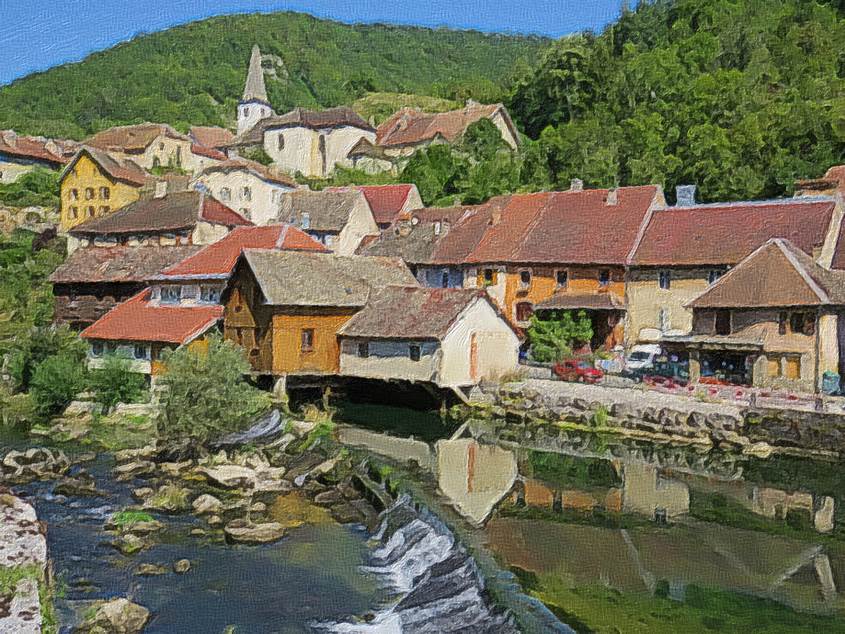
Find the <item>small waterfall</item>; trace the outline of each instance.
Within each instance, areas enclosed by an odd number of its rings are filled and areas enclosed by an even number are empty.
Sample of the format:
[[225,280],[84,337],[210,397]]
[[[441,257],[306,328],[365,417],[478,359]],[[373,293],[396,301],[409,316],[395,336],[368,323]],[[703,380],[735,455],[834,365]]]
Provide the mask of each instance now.
[[315,629],[344,634],[435,634],[445,632],[471,632],[479,634],[515,634],[517,630],[510,616],[493,608],[484,594],[484,582],[473,560],[442,521],[425,509],[418,511],[413,508],[410,498],[403,496],[382,514],[381,524],[375,535],[379,545],[374,548],[364,570],[375,576],[396,595],[394,601],[366,621],[319,624]]

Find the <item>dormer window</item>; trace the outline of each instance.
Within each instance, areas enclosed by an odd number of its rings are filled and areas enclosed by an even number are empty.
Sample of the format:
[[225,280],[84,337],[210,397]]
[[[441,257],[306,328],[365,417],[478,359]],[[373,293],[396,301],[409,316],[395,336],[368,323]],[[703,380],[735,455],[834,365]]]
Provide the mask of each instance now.
[[216,304],[220,302],[221,293],[219,287],[211,286],[201,286],[200,293],[200,298],[202,302],[211,303]]
[[161,287],[161,303],[179,303],[181,296],[181,287],[177,285],[167,285]]
[[230,201],[231,199],[231,191],[229,188],[225,187],[220,190],[220,200],[223,201]]
[[310,214],[306,212],[302,212],[300,216],[300,227],[303,229],[309,229],[311,225],[310,224]]

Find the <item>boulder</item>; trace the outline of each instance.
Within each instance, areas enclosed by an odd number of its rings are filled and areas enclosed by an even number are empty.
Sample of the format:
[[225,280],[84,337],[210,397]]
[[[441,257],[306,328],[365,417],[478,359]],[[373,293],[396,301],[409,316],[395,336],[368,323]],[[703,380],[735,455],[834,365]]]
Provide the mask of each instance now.
[[153,462],[144,460],[138,460],[116,466],[113,471],[118,481],[126,481],[134,479],[140,476],[148,475],[154,473],[156,466]]
[[204,476],[213,484],[223,488],[241,488],[251,486],[256,478],[256,472],[252,469],[238,465],[229,464],[212,467],[200,467],[196,469],[196,472]]
[[261,544],[274,542],[284,537],[286,531],[282,524],[276,522],[272,522],[255,524],[249,523],[242,519],[236,519],[225,526],[224,531],[227,541],[235,543],[256,544]]
[[186,559],[181,559],[174,562],[173,567],[174,572],[178,574],[183,574],[188,572],[191,568],[191,564],[190,560]]
[[220,512],[223,508],[223,504],[220,500],[213,496],[208,494],[204,494],[193,500],[192,507],[195,513],[199,515],[208,514],[215,514]]
[[152,495],[144,500],[143,508],[173,513],[183,511],[189,508],[188,498],[190,491],[186,488],[179,487],[175,485],[169,484],[161,487]]
[[160,468],[164,473],[173,477],[178,477],[192,467],[193,462],[189,460],[188,461],[176,462],[164,462],[159,465]]
[[141,448],[122,450],[115,453],[115,459],[118,463],[148,459],[154,457],[157,451],[154,445],[148,445]]
[[88,474],[81,473],[75,477],[68,477],[63,479],[56,484],[53,490],[54,495],[74,496],[78,497],[95,496],[104,494],[96,487],[96,480]]
[[74,631],[81,633],[106,632],[110,634],[136,634],[141,632],[149,619],[150,613],[147,609],[124,598],[119,598],[108,601],[95,603],[85,621]]
[[130,533],[122,536],[113,542],[111,545],[124,555],[132,555],[137,553],[144,549],[147,545],[140,537]]
[[743,454],[765,459],[766,458],[770,457],[773,451],[773,447],[765,442],[757,442],[743,448]]
[[10,451],[3,457],[1,471],[4,479],[14,482],[24,482],[39,479],[48,479],[65,473],[70,467],[70,461],[65,453],[60,450],[53,450],[41,447],[37,447],[21,451]]
[[313,422],[297,420],[291,420],[290,423],[290,428],[293,433],[298,436],[302,437],[306,435],[312,431],[317,426],[317,422]]
[[96,403],[88,401],[72,401],[65,409],[63,413],[63,418],[79,418],[91,416],[102,411],[102,406]]
[[158,576],[166,574],[168,571],[166,567],[160,565],[147,563],[141,563],[135,570],[135,576]]
[[329,489],[316,495],[314,499],[314,503],[321,506],[330,506],[338,504],[344,500],[343,495],[336,489]]

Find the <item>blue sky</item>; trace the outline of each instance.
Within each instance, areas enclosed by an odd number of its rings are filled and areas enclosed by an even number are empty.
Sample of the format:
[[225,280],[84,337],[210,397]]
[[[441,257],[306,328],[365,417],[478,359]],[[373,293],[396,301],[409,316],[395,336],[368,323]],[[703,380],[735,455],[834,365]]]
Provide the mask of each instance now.
[[477,29],[485,31],[531,33],[558,36],[587,28],[599,29],[618,16],[622,0],[519,0],[512,2],[501,0],[0,0],[0,85],[18,77],[62,63],[79,60],[89,53],[109,47],[143,32],[150,32],[213,15],[262,11],[294,10],[348,22],[381,22]]

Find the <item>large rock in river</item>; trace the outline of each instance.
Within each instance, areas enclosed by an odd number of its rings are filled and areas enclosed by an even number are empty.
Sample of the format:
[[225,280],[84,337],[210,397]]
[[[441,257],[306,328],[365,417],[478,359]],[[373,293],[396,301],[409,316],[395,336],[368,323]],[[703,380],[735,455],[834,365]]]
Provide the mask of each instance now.
[[142,631],[149,618],[149,610],[124,598],[120,598],[95,604],[88,617],[75,631],[79,633],[92,634],[98,632],[113,634],[136,634]]
[[238,543],[255,544],[271,543],[284,537],[286,531],[282,524],[275,522],[271,522],[259,524],[251,524],[242,519],[236,519],[225,526],[224,531],[227,541]]

